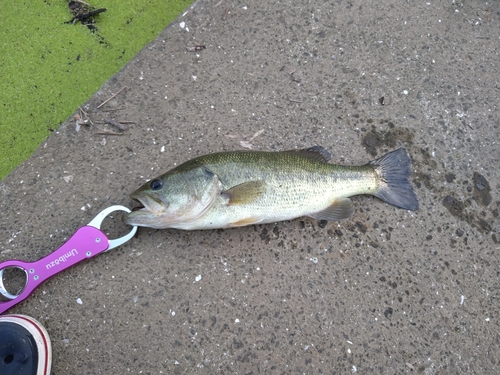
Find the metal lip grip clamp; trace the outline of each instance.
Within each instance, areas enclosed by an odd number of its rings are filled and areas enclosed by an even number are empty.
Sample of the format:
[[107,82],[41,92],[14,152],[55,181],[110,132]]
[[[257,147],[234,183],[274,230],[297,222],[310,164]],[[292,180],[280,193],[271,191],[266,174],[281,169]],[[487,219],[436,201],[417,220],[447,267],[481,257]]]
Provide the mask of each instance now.
[[[0,294],[8,301],[0,301],[0,314],[1,314],[30,296],[38,286],[51,277],[64,270],[80,262],[117,247],[129,241],[135,234],[138,226],[134,226],[130,232],[126,235],[117,239],[109,240],[105,234],[99,229],[105,218],[112,212],[119,211],[132,212],[127,207],[116,205],[108,208],[100,212],[90,223],[78,229],[72,237],[59,248],[47,256],[35,262],[27,262],[19,260],[10,260],[0,263]],[[16,268],[25,272],[25,284],[22,290],[17,294],[13,294],[8,291],[4,284],[4,271],[10,268]]]

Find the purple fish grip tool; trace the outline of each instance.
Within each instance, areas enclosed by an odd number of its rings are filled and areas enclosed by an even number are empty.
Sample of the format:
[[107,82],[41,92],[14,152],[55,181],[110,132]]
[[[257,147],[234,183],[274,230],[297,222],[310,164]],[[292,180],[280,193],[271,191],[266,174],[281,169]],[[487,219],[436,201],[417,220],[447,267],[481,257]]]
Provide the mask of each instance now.
[[[10,260],[0,263],[0,293],[7,301],[0,302],[0,314],[6,311],[13,306],[24,300],[32,294],[36,288],[49,278],[66,269],[86,259],[91,258],[101,253],[116,247],[126,242],[134,236],[138,227],[133,227],[131,231],[126,235],[118,239],[112,240],[108,240],[107,236],[99,229],[102,222],[107,215],[112,212],[117,210],[131,212],[128,208],[121,206],[112,206],[98,214],[89,224],[78,229],[72,237],[59,248],[47,256],[35,262],[28,262],[17,260]],[[25,286],[19,294],[11,294],[4,285],[4,271],[10,268],[16,268],[25,272]]]

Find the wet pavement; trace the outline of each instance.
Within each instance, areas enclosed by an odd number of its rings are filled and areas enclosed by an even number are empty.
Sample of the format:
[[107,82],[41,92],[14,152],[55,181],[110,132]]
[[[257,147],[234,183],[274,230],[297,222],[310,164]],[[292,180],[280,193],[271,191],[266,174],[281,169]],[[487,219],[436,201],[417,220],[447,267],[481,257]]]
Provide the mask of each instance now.
[[[74,267],[48,280],[28,299],[8,312],[27,314],[43,322],[53,343],[53,374],[345,374],[350,373],[373,374],[494,374],[499,372],[500,261],[499,135],[500,6],[497,2],[465,1],[400,2],[396,1],[199,1],[139,54],[81,107],[94,124],[75,131],[75,118],[70,118],[44,142],[32,157],[0,182],[0,260],[15,258],[34,261],[52,252],[100,211],[113,204],[135,205],[127,196],[146,181],[191,158],[211,152],[244,149],[277,151],[321,145],[331,152],[333,163],[359,165],[404,145],[414,161],[412,181],[420,201],[419,212],[400,210],[370,196],[354,197],[355,213],[350,221],[322,224],[310,218],[227,230],[193,231],[139,229],[137,238],[120,247]],[[104,224],[112,237],[128,230],[118,215]],[[112,119],[124,123],[128,130],[121,131],[103,120]]]

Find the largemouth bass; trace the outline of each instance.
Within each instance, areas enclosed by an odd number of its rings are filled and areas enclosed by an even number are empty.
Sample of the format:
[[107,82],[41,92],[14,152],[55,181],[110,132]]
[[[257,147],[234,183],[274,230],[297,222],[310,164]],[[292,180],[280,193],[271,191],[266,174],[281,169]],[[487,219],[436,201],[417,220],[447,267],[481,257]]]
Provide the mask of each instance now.
[[392,205],[409,210],[417,210],[420,205],[409,181],[411,170],[411,159],[403,147],[361,166],[345,166],[329,164],[329,153],[319,145],[307,149],[278,152],[242,151],[216,153],[195,158],[180,165],[159,177],[150,181],[131,194],[131,198],[141,203],[144,207],[130,213],[126,220],[127,224],[160,229],[173,228],[188,230],[226,228],[281,221],[306,216],[319,220],[337,221],[350,218],[354,210],[350,196],[362,194],[373,195]]

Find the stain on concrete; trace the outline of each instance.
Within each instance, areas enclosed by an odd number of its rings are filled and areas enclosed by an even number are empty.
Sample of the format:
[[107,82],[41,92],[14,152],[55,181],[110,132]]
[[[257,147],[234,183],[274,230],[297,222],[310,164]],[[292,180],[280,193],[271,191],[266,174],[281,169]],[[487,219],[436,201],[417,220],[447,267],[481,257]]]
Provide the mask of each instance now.
[[[492,224],[498,211],[490,212],[482,210],[478,212],[472,203],[472,199],[478,200],[475,193],[473,198],[469,198],[462,201],[451,195],[446,195],[442,202],[443,206],[454,216],[467,223],[471,226],[477,229],[483,233],[488,233],[492,231]],[[488,201],[488,198],[481,195],[479,199],[484,199],[491,204],[491,200]],[[457,232],[457,237],[462,237],[458,235],[461,232]],[[480,202],[484,203],[483,200]]]
[[393,122],[388,122],[387,127],[390,129],[377,129],[373,124],[369,131],[363,136],[362,144],[372,156],[377,156],[380,148],[386,148],[390,149],[402,146],[410,147],[413,144],[414,132],[408,128],[402,127],[396,127]]
[[447,195],[443,200],[443,204],[448,210],[452,215],[461,218],[463,221],[463,216],[464,204],[455,198],[449,195]]
[[435,186],[435,177],[433,177],[433,173],[437,168],[437,164],[435,160],[431,155],[428,148],[420,148],[420,154],[416,153],[413,156],[413,164],[416,170],[413,174],[413,180],[416,186],[421,189],[422,185],[431,190],[438,192],[440,189]]
[[492,199],[490,192],[491,190],[490,186],[488,182],[482,174],[475,172],[473,176],[474,188],[474,198],[479,205],[486,207],[491,203]]
[[456,175],[453,173],[446,173],[445,175],[445,179],[447,183],[451,183],[456,179]]

